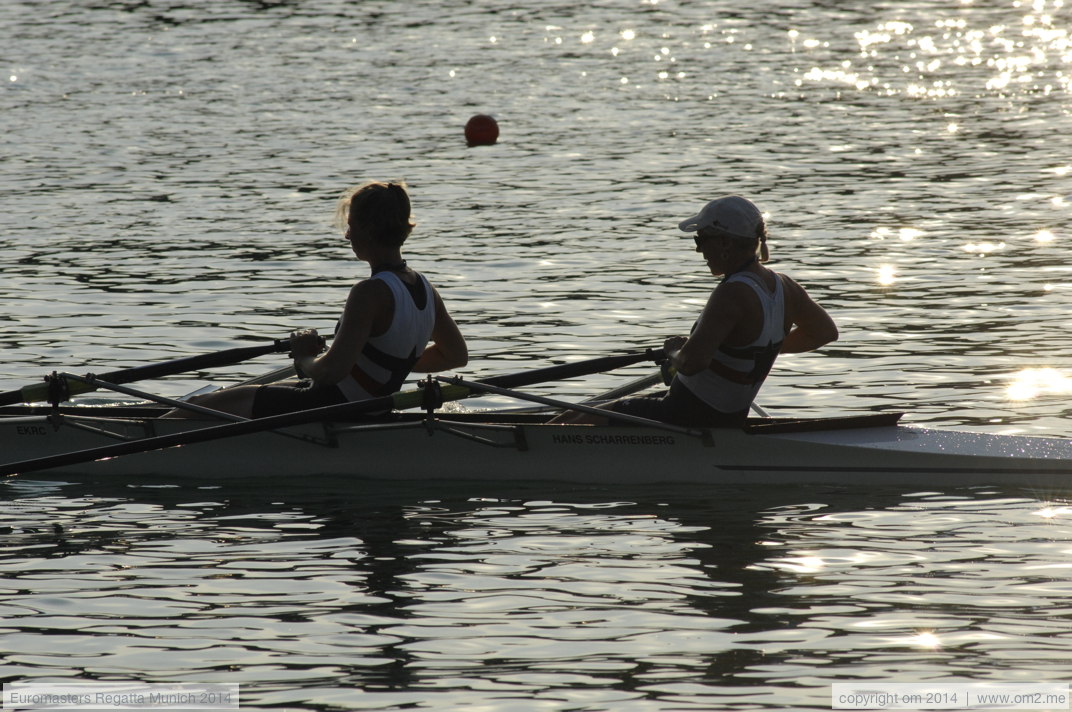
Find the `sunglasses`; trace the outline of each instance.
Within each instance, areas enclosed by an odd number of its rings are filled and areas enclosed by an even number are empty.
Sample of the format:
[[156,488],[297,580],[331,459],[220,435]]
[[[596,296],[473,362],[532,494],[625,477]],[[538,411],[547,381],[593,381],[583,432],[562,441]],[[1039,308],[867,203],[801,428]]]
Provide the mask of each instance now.
[[727,237],[726,235],[719,233],[714,233],[708,232],[703,234],[696,232],[693,237],[696,247],[700,248],[705,241]]

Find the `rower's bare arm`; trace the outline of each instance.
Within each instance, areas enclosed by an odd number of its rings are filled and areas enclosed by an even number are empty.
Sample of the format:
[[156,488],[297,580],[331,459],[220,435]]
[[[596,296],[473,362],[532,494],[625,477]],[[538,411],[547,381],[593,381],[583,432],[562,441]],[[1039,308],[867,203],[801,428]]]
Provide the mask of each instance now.
[[413,372],[426,373],[437,372],[465,366],[468,361],[468,351],[466,342],[459,328],[448,311],[437,291],[435,295],[435,324],[432,335],[433,343],[429,344],[413,368]]
[[672,355],[671,362],[675,369],[682,374],[691,375],[698,373],[707,368],[713,359],[718,348],[740,321],[743,313],[738,299],[734,298],[731,290],[723,288],[724,284],[714,291],[708,301],[695,328],[677,353]]
[[385,289],[381,290],[379,282],[367,280],[355,285],[349,293],[339,328],[329,349],[319,356],[304,356],[295,360],[302,373],[319,383],[339,383],[349,372],[353,363],[353,354],[361,352],[370,336],[375,316],[389,306],[384,304],[385,298],[390,301],[390,293]]
[[802,287],[791,280],[785,280],[793,303],[794,325],[784,341],[781,349],[781,353],[798,353],[815,350],[838,339],[839,335],[837,325],[824,308],[812,299]]

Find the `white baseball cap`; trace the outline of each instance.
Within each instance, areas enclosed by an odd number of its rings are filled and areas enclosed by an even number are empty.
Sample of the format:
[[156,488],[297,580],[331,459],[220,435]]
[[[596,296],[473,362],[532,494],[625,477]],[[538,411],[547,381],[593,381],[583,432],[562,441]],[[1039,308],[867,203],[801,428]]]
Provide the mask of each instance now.
[[764,237],[765,229],[763,216],[756,205],[743,197],[733,195],[722,197],[707,203],[699,213],[679,223],[679,229],[685,232],[695,232],[705,228],[712,228],[733,237],[745,239],[754,239]]

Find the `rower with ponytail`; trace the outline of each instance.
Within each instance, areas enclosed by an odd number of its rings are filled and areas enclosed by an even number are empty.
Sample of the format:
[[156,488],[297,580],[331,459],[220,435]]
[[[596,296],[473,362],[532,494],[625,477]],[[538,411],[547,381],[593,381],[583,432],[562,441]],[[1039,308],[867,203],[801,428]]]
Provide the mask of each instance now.
[[[411,372],[435,372],[465,366],[468,358],[467,344],[439,294],[424,275],[409,267],[400,250],[415,228],[407,186],[402,182],[368,182],[346,191],[336,204],[335,219],[356,257],[370,266],[372,275],[357,282],[350,290],[330,348],[324,351],[325,342],[313,328],[296,332],[291,337],[291,352],[297,372],[305,379],[291,383],[233,387],[191,399],[193,403],[247,417],[258,417],[386,396],[399,390]],[[189,412],[178,410],[172,416]]]

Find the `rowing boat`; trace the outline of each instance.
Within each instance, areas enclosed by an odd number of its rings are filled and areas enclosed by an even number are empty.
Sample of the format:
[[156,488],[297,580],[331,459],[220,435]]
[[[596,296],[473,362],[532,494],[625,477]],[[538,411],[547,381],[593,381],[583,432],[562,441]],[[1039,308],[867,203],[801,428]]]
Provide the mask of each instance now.
[[[648,349],[473,381],[452,377],[429,377],[420,388],[374,399],[249,420],[201,409],[197,419],[160,418],[167,409],[184,403],[118,384],[211,366],[287,349],[285,340],[112,372],[108,381],[91,375],[51,374],[45,387],[35,385],[0,394],[0,477],[43,472],[138,481],[267,479],[317,475],[350,480],[427,480],[558,481],[601,484],[680,482],[723,484],[815,483],[967,486],[1001,484],[1056,488],[1072,485],[1072,439],[997,434],[904,425],[898,412],[822,418],[771,418],[760,407],[744,428],[683,428],[617,414],[609,425],[570,425],[548,422],[560,409],[591,410],[600,400],[625,395],[660,382],[655,374],[576,405],[516,390],[534,384],[591,374],[666,357],[660,349]],[[450,402],[490,392],[540,404],[544,408],[465,410]],[[136,404],[70,404],[69,395],[104,388],[143,399]],[[265,382],[291,373],[283,368],[253,382]],[[51,405],[17,404],[33,397]]]
[[[48,472],[164,482],[179,479],[226,480],[317,475],[360,480],[532,480],[606,484],[666,482],[721,483],[819,483],[941,485],[1009,484],[1053,487],[1072,482],[1072,440],[923,428],[899,423],[899,413],[827,418],[751,418],[744,429],[667,430],[655,424],[569,425],[548,424],[548,413],[503,410],[480,412],[396,413],[382,418],[345,421],[319,421],[199,443],[54,468]],[[13,407],[0,416],[0,443],[6,462],[16,462],[210,428],[214,421],[161,419],[147,406],[72,407],[60,409]]]

